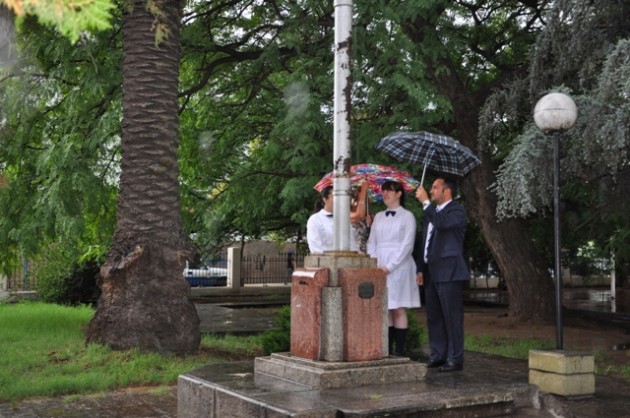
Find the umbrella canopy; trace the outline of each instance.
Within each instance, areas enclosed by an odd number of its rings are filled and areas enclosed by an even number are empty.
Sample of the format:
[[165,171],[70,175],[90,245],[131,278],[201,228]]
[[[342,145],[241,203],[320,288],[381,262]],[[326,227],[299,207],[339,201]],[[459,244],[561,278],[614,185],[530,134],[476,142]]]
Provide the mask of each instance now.
[[455,139],[449,136],[432,134],[424,131],[418,132],[396,132],[381,139],[375,148],[386,153],[399,160],[423,165],[424,167],[421,183],[423,183],[425,174],[427,168],[436,172],[450,174],[462,177],[468,174],[472,169],[481,164],[480,159],[467,147],[461,144]]
[[[365,163],[350,166],[351,183],[354,185],[361,185],[363,181],[368,181],[368,196],[373,200],[379,201],[382,200],[382,191],[381,186],[388,181],[395,181],[401,184],[405,191],[409,193],[421,184],[408,173],[389,166]],[[334,172],[330,172],[323,177],[313,188],[320,192],[327,186],[333,185],[334,176]]]

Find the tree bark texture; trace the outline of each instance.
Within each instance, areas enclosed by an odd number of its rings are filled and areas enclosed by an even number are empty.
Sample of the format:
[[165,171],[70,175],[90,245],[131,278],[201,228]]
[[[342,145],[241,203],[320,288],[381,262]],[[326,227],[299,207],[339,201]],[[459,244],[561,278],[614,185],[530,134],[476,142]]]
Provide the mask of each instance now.
[[181,3],[177,0],[160,0],[148,3],[144,0],[134,0],[125,12],[124,19],[122,166],[117,212],[117,224],[111,249],[98,279],[102,292],[95,315],[89,326],[87,341],[106,344],[115,349],[137,348],[163,353],[188,354],[197,352],[200,342],[199,319],[194,305],[189,299],[189,287],[182,274],[189,251],[182,227],[180,212],[180,194],[178,178],[178,78],[180,49]]

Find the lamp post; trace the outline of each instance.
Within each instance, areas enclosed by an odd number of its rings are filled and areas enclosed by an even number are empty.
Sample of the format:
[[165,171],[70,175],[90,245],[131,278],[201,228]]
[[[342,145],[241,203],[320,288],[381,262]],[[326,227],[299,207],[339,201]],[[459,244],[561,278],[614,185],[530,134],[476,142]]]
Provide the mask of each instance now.
[[572,127],[577,117],[577,108],[573,100],[568,95],[561,93],[551,93],[542,97],[537,103],[534,110],[534,119],[538,128],[546,134],[551,134],[554,142],[554,175],[553,179],[554,201],[554,246],[556,301],[556,350],[563,350],[562,309],[562,294],[563,290],[561,268],[560,203],[559,189],[560,185],[560,140],[562,132]]

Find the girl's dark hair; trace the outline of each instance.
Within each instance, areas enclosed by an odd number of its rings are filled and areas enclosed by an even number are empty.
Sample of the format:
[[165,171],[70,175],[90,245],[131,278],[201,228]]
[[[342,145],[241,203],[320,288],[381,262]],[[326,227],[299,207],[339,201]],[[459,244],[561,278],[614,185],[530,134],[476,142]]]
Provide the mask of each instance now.
[[402,192],[400,198],[400,206],[404,207],[405,199],[405,191],[401,184],[399,182],[393,181],[386,181],[381,187],[382,190],[388,190],[396,192]]
[[325,186],[320,193],[320,196],[315,206],[315,212],[319,212],[324,206],[324,199],[328,198],[332,192],[333,188],[333,186]]

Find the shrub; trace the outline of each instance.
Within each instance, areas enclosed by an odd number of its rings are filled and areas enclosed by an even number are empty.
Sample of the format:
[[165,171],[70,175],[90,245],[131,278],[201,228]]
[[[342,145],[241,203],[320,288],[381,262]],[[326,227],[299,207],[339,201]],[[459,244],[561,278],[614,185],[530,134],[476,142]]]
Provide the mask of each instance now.
[[276,352],[285,352],[290,350],[290,306],[288,305],[282,308],[274,319],[274,323],[276,324],[276,328],[266,332],[262,336],[262,343],[263,349],[266,355]]
[[425,338],[423,328],[420,324],[411,310],[407,310],[408,325],[408,329],[405,342],[406,348],[406,352],[407,356],[414,360],[418,360],[422,356],[422,352],[421,350],[422,346],[425,342]]
[[68,305],[95,304],[100,296],[100,290],[96,283],[96,275],[99,271],[100,262],[96,260],[86,260],[79,264],[69,251],[51,249],[45,255],[45,265],[37,271],[38,280],[37,289],[40,300],[47,302]]
[[[280,311],[274,320],[277,328],[266,332],[262,336],[262,343],[265,354],[268,355],[275,352],[285,352],[290,350],[290,332],[291,328],[290,313],[290,306],[285,306]],[[421,356],[421,347],[423,343],[423,329],[411,311],[407,310],[408,324],[409,322],[408,331],[406,337],[406,350],[410,358],[417,359]]]

